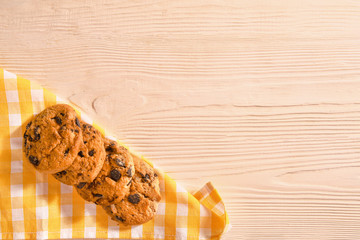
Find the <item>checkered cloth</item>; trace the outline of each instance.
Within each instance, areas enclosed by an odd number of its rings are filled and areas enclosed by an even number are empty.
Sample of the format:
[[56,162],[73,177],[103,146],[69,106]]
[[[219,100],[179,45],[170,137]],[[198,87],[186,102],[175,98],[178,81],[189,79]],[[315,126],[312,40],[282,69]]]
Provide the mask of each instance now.
[[[83,200],[71,186],[65,185],[56,180],[50,175],[37,172],[24,158],[22,151],[22,138],[25,128],[25,124],[33,115],[54,104],[64,102],[52,93],[32,82],[0,69],[0,209],[0,239],[45,239],[80,238],[115,238],[138,239],[220,239],[221,234],[229,228],[228,218],[222,201],[217,191],[209,182],[200,190],[193,194],[189,193],[166,174],[160,171],[159,175],[162,198],[156,215],[154,219],[142,225],[124,227],[120,227],[108,217],[101,207]],[[107,132],[89,119],[86,115],[77,110],[83,121],[94,124],[104,135],[108,136]]]

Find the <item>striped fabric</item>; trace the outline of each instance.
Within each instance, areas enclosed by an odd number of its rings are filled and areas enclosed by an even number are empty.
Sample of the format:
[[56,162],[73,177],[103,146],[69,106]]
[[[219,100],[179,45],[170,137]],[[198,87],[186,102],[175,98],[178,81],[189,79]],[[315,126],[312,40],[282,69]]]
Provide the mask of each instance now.
[[[142,225],[124,227],[120,227],[105,214],[101,207],[83,200],[72,187],[63,184],[56,180],[50,175],[36,172],[24,158],[22,151],[22,138],[25,128],[25,123],[35,114],[47,107],[64,101],[47,90],[29,81],[4,70],[0,69],[0,209],[0,239],[54,239],[77,238],[114,238],[137,239],[218,239],[229,227],[228,217],[223,203],[218,193],[209,182],[196,193],[191,194],[173,180],[166,174],[160,171],[160,185],[162,197],[157,214],[154,219]],[[77,110],[83,121],[93,124],[106,136],[110,135],[84,114]]]

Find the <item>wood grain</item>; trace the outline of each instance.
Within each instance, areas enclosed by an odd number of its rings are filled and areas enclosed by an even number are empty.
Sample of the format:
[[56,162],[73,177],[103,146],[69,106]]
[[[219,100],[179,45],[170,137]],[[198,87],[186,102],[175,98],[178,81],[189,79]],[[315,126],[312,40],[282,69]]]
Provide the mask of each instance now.
[[194,190],[211,180],[219,190],[225,201],[233,228],[224,238],[229,239],[357,239],[360,233],[360,57],[360,2],[355,0],[291,0],[269,1],[262,0],[140,1],[57,1],[0,1],[0,66],[37,82],[78,105],[134,149],[149,158],[190,190]]

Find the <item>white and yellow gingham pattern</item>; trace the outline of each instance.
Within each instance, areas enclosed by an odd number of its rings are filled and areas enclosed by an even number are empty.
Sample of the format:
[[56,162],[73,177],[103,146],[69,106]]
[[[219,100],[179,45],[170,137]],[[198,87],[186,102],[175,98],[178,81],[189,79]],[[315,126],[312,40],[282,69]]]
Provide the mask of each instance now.
[[[221,234],[225,232],[229,225],[227,214],[223,203],[216,189],[209,183],[193,195],[189,193],[166,174],[159,171],[160,185],[162,197],[157,213],[154,219],[142,225],[125,227],[120,227],[105,214],[101,207],[84,201],[71,186],[64,185],[49,175],[36,172],[24,158],[22,151],[22,137],[26,123],[35,114],[47,107],[63,101],[47,90],[27,80],[0,69],[0,211],[0,239],[52,239],[75,238],[111,238],[146,239],[220,239]],[[105,131],[85,115],[77,111],[84,121],[95,125],[103,134],[108,135]]]

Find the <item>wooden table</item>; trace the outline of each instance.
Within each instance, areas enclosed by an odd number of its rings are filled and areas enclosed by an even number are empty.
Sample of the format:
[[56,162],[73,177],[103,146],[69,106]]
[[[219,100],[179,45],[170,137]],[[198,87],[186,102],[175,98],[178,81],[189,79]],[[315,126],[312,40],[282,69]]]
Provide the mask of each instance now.
[[225,202],[233,227],[224,239],[359,239],[360,229],[360,2],[355,0],[290,0],[270,1],[220,0],[146,1],[133,0],[111,1],[1,1],[0,16],[0,67],[36,81],[79,106],[134,149],[148,157],[188,189],[194,190],[211,180],[219,190]]

